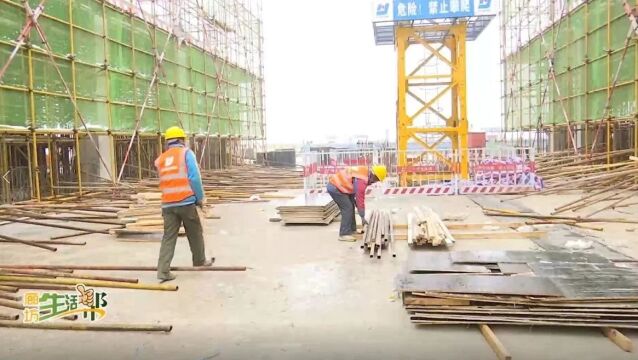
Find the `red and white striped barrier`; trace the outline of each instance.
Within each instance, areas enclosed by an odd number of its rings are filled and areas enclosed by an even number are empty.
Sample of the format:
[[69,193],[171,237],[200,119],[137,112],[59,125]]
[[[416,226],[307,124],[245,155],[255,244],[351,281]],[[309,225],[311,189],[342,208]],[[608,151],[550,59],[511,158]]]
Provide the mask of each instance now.
[[518,186],[496,185],[485,185],[481,186],[475,185],[470,186],[460,186],[458,194],[484,194],[507,193],[518,193],[535,191],[534,187],[530,186]]
[[386,195],[451,195],[455,193],[453,186],[428,186],[426,187],[401,187],[384,189],[383,194]]
[[[456,193],[454,187],[447,185],[449,186],[437,186],[415,187],[398,187],[382,189],[382,194],[385,195],[452,195]],[[306,192],[312,194],[324,193],[327,192],[325,188],[319,189],[311,189]],[[374,188],[369,188],[366,190],[366,194],[369,195],[376,189]]]

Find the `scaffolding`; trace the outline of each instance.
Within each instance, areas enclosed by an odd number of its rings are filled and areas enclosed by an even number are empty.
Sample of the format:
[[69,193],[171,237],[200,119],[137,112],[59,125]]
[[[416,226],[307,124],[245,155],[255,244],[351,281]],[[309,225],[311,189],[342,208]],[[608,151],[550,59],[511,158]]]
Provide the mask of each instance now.
[[83,193],[94,186],[155,176],[153,161],[163,149],[162,134],[168,127],[178,125],[184,129],[203,169],[213,169],[246,163],[251,154],[265,148],[265,140],[262,12],[260,0],[40,0],[36,1],[0,0],[0,178],[0,203],[57,196],[70,193]]
[[633,149],[638,156],[638,115],[636,106],[638,101],[638,50],[633,5],[614,0],[504,0],[500,14],[502,74],[502,101],[503,135],[505,140],[519,146],[535,146],[539,152],[567,151],[587,155],[594,153],[607,153],[607,163],[613,160],[609,154],[615,150]]

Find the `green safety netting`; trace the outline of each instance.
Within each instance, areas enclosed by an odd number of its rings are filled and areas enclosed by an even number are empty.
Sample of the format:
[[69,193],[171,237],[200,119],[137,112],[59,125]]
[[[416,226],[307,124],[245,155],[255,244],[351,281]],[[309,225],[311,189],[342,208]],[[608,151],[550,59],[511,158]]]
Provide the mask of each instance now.
[[[254,75],[188,44],[180,44],[173,38],[168,40],[162,74],[157,84],[150,88],[155,66],[152,38],[144,21],[129,16],[97,1],[58,0],[49,2],[39,22],[46,34],[63,77],[77,98],[77,105],[90,130],[122,132],[132,131],[145,100],[146,104],[140,124],[141,133],[153,134],[175,125],[181,125],[192,134],[217,133],[223,135],[264,137],[263,115],[261,109],[261,84]],[[0,127],[29,128],[34,122],[37,129],[70,129],[82,127],[60,77],[44,51],[44,46],[33,29],[31,33],[32,51],[20,50],[0,84]],[[15,45],[14,41],[24,25],[25,14],[20,1],[0,0],[0,66],[4,64]],[[168,33],[160,29],[153,29],[159,51],[164,49]],[[34,91],[32,98],[28,91],[31,83]],[[39,1],[29,1],[34,8]],[[217,81],[220,74],[223,81]]]
[[[536,128],[540,116],[543,125],[565,124],[564,107],[570,122],[583,122],[589,120],[598,120],[603,116],[608,92],[621,59],[629,24],[620,4],[612,4],[608,22],[608,13],[609,3],[605,0],[592,0],[587,4],[582,4],[570,11],[568,15],[562,19],[561,24],[556,23],[528,42],[516,52],[506,58],[506,85],[508,97],[505,104],[507,112],[506,121],[507,129]],[[628,49],[619,74],[618,84],[611,99],[611,116],[615,118],[628,118],[635,116],[637,98],[636,87],[633,82],[636,76],[636,44],[634,40]],[[558,88],[548,77],[548,61],[545,54],[554,50],[554,67]],[[510,2],[505,1],[505,14],[512,19],[520,19],[517,9],[509,7]]]

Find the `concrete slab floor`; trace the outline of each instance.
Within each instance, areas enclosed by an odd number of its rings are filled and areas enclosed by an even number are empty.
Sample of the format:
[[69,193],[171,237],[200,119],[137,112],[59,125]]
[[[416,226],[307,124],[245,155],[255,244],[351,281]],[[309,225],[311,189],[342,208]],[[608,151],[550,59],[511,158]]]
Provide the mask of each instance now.
[[[417,327],[411,324],[393,290],[393,278],[401,270],[409,249],[405,242],[399,242],[397,258],[371,259],[363,254],[358,244],[337,242],[338,222],[327,226],[286,226],[268,221],[279,202],[246,204],[217,205],[215,212],[222,216],[222,220],[208,220],[206,226],[207,252],[217,258],[217,265],[247,265],[250,271],[227,273],[178,273],[179,292],[161,292],[108,289],[108,314],[105,323],[153,323],[174,325],[171,333],[141,333],[48,331],[0,328],[0,359],[343,359],[496,359],[477,327],[449,326]],[[515,359],[630,359],[636,356],[621,351],[596,329],[505,327],[494,326],[494,330]],[[0,244],[0,264],[14,263],[155,265],[159,243],[141,243],[121,242],[107,235],[91,235],[79,238],[88,242],[84,247],[59,246],[57,253],[15,245]],[[498,218],[487,218],[468,197],[399,197],[368,200],[370,208],[396,209],[400,217],[416,205],[428,205],[441,214],[468,214],[467,222],[498,222]],[[493,249],[537,249],[531,241],[524,239],[510,240],[458,240],[454,250]],[[71,231],[24,225],[0,226],[0,232],[35,239]],[[625,246],[625,253],[638,256],[638,245],[631,242],[635,235],[624,230],[632,225],[610,225],[614,245]],[[549,202],[560,204],[559,198],[534,196],[523,200],[526,207],[547,211]],[[173,265],[190,265],[190,253],[186,239],[178,243]],[[156,282],[153,272],[100,272],[115,276],[139,277],[141,282]],[[638,342],[637,332],[624,332]],[[607,230],[599,236],[607,238]]]

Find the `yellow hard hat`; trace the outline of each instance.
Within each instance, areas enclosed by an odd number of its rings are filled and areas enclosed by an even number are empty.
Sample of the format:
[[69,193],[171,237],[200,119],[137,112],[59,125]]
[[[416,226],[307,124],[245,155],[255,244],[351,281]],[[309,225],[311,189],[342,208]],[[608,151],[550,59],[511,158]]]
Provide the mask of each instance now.
[[380,180],[378,181],[384,181],[387,175],[387,169],[385,165],[373,165],[371,170],[374,175]]
[[167,140],[181,138],[186,138],[186,134],[185,134],[184,130],[176,126],[175,126],[168,128],[165,133],[165,139]]

